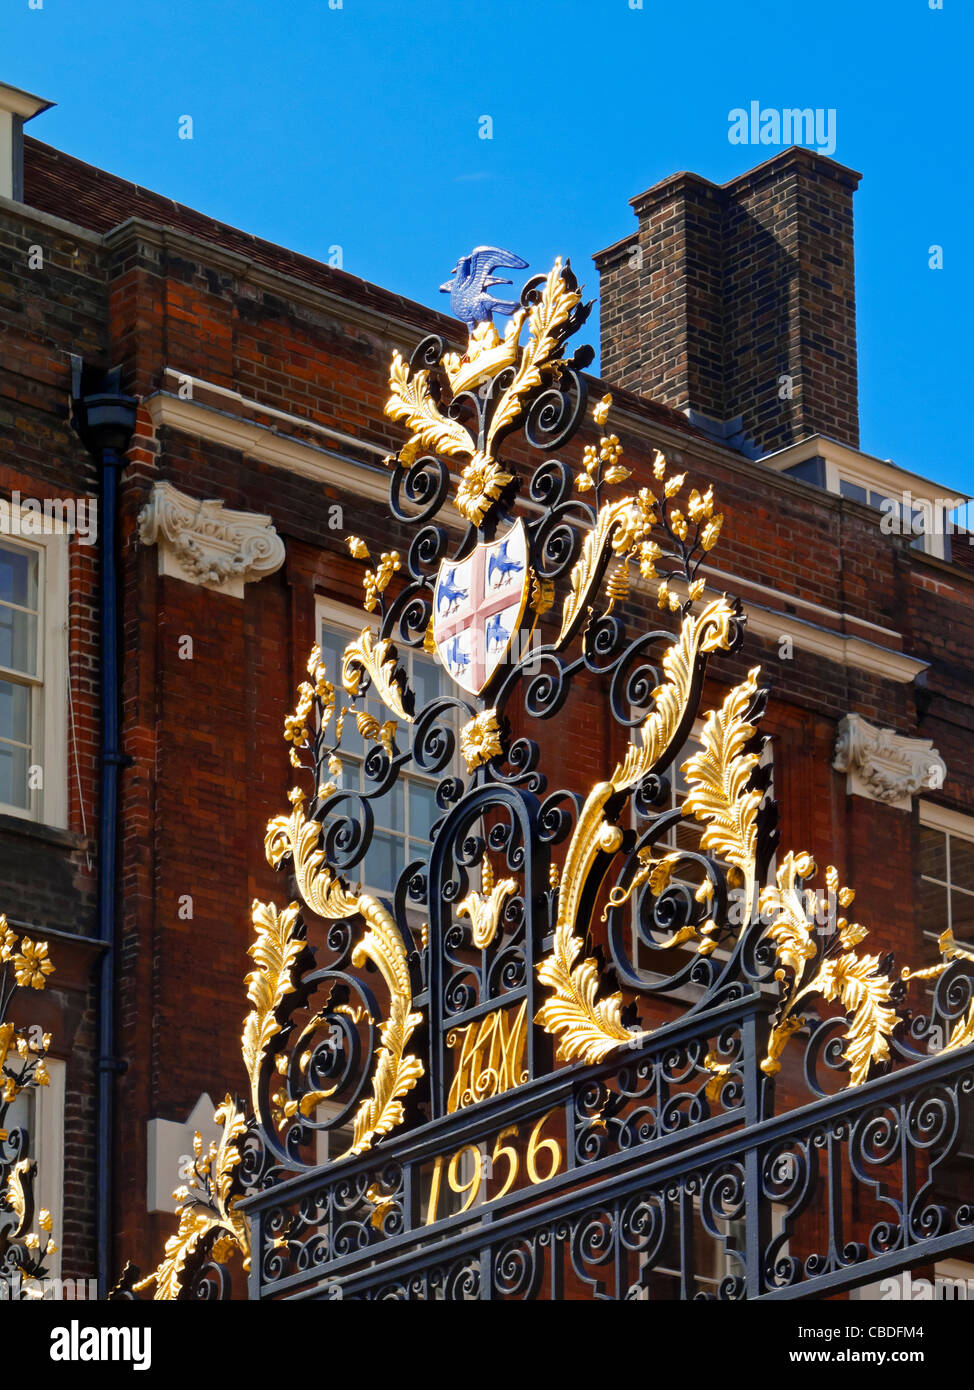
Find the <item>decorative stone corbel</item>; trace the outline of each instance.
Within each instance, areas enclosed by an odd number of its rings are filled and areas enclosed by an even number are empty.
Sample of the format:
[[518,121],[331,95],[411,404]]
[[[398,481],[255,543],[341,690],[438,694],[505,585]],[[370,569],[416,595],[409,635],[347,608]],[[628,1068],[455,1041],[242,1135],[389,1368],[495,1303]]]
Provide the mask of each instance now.
[[154,483],[151,499],[139,513],[139,535],[143,544],[157,544],[159,549],[159,573],[172,576],[237,597],[243,597],[245,583],[256,581],[278,569],[285,559],[285,548],[268,515],[225,509],[223,502],[216,499],[200,500],[184,494],[167,482]]
[[839,722],[832,767],[847,774],[847,792],[879,801],[898,809],[910,810],[912,797],[926,790],[933,790],[943,786],[947,770],[945,762],[930,740],[908,737],[870,723],[859,715],[849,713]]

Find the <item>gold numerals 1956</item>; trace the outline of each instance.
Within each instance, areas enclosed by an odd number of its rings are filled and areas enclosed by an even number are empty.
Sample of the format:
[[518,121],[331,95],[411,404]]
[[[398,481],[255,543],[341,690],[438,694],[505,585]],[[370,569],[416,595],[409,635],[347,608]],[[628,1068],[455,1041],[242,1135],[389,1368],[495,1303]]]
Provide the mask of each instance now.
[[[482,1200],[495,1202],[514,1189],[520,1171],[521,1157],[517,1148],[505,1141],[519,1136],[519,1126],[513,1125],[505,1128],[497,1135],[488,1163],[485,1159],[485,1149],[475,1144],[467,1144],[450,1155],[438,1155],[434,1162],[425,1224],[430,1225],[438,1219],[443,1173],[445,1166],[447,1183],[451,1191],[464,1199],[460,1212],[468,1211],[478,1200],[485,1186],[485,1177],[495,1178],[503,1174],[503,1180],[498,1190]],[[554,1111],[539,1119],[530,1132],[523,1158],[529,1185],[545,1183],[555,1176],[562,1166],[562,1151],[557,1138],[541,1138],[542,1130]],[[464,1180],[460,1168],[472,1168],[469,1179]]]

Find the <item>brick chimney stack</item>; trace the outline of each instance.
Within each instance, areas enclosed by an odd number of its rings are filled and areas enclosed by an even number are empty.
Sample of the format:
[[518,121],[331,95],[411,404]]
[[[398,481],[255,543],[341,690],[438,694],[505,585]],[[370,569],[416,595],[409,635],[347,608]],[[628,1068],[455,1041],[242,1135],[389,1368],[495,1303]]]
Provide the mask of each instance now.
[[594,256],[601,278],[602,378],[681,410],[706,431],[758,457],[820,432],[857,449],[859,440],[852,197],[862,176],[815,151],[793,147],[722,186],[690,173],[677,173],[630,201],[639,222],[635,233]]

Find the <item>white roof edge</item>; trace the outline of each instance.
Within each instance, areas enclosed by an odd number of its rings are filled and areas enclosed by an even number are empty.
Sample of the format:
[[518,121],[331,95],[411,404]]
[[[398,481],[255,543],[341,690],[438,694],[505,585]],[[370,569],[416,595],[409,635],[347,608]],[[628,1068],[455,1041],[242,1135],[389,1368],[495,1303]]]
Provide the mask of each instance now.
[[881,459],[821,434],[815,434],[763,457],[759,461],[779,472],[795,464],[817,456],[829,458],[836,462],[852,463],[876,476],[891,481],[895,478],[935,489],[938,495],[956,497],[960,495],[956,488],[946,486],[933,479],[922,476],[889,460]]
[[0,82],[0,109],[20,116],[27,120],[53,107],[55,103],[8,84]]

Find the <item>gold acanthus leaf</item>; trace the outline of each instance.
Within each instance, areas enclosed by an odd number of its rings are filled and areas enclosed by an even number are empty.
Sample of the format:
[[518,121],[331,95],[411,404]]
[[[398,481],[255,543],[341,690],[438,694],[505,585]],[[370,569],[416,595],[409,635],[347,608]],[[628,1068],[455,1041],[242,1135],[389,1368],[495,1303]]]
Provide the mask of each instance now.
[[422,1014],[411,1010],[412,994],[409,970],[403,941],[393,919],[379,901],[363,895],[358,899],[358,910],[369,925],[368,933],[352,952],[352,964],[360,969],[369,961],[376,965],[384,979],[390,995],[389,1014],[381,1027],[372,1080],[372,1095],[361,1102],[354,1117],[352,1142],[343,1157],[359,1154],[370,1147],[375,1137],[387,1133],[402,1122],[404,1113],[401,1097],[414,1087],[425,1071],[417,1056],[405,1052],[409,1039],[422,1021]]
[[169,1301],[178,1299],[183,1291],[187,1264],[193,1256],[207,1255],[224,1262],[235,1249],[243,1256],[245,1269],[250,1266],[249,1228],[245,1218],[235,1210],[235,1200],[231,1196],[234,1170],[242,1158],[237,1143],[247,1127],[242,1110],[229,1094],[215,1112],[215,1121],[223,1127],[219,1145],[212,1145],[205,1161],[196,1163],[203,1180],[203,1189],[180,1189],[179,1224],[176,1232],[165,1243],[163,1260],[154,1272],[133,1286],[136,1292],[155,1284],[154,1300]]
[[449,455],[473,455],[476,450],[475,440],[460,423],[442,414],[433,399],[429,383],[429,370],[422,370],[411,376],[408,364],[397,351],[393,355],[389,380],[391,393],[384,408],[385,415],[394,420],[404,419],[413,433],[410,439],[400,452],[400,460],[407,465],[413,463],[423,447]]
[[827,1001],[838,1000],[846,1013],[852,1015],[847,1028],[844,1056],[850,1067],[850,1086],[858,1086],[866,1080],[872,1063],[889,1060],[889,1037],[900,1021],[891,1000],[892,980],[880,971],[881,957],[874,955],[859,956],[850,951],[824,961],[808,991],[819,992]]
[[783,858],[776,872],[777,887],[767,887],[761,890],[759,905],[763,917],[772,920],[768,934],[774,943],[779,969],[776,979],[783,980],[782,970],[791,970],[794,984],[800,982],[808,961],[814,958],[817,951],[807,913],[805,899],[800,887],[801,882],[815,875],[815,863],[807,852],[796,854],[790,850]]
[[960,1049],[974,1042],[974,1002],[969,1007],[967,1014],[958,1020],[942,1050],[945,1052]]
[[532,569],[531,574],[531,586],[530,605],[536,618],[540,618],[552,608],[554,601],[554,581],[547,579],[539,578]]
[[529,339],[523,350],[514,378],[502,397],[490,423],[486,443],[486,454],[492,454],[494,440],[514,426],[521,414],[523,398],[535,390],[542,382],[542,370],[559,347],[561,336],[558,331],[568,320],[573,310],[581,301],[581,291],[569,289],[563,278],[561,261],[558,257],[547,276],[538,302],[532,307],[529,318]]
[[648,490],[642,489],[639,494],[603,504],[599,510],[593,527],[586,535],[579,558],[574,565],[570,578],[571,588],[563,603],[561,631],[556,642],[557,648],[571,640],[583,619],[606,564],[610,550],[621,560],[635,554],[649,535],[657,520],[653,507],[655,499]]
[[749,922],[754,903],[757,837],[757,813],[763,797],[762,791],[748,789],[748,783],[760,755],[742,751],[755,733],[755,726],[747,720],[746,715],[756,693],[760,667],[754,667],[746,679],[730,692],[719,709],[708,713],[701,737],[701,749],[682,765],[690,791],[683,804],[683,811],[693,815],[706,826],[701,841],[702,849],[711,850],[740,871],[744,880],[745,902],[744,921]]
[[622,1042],[638,1041],[644,1035],[621,1026],[621,995],[617,993],[596,1004],[598,972],[593,959],[574,964],[583,947],[575,932],[582,896],[600,856],[614,854],[622,845],[624,832],[605,815],[605,806],[622,791],[631,791],[666,753],[684,720],[692,692],[695,663],[701,655],[731,646],[734,611],[724,596],[712,601],[699,615],[686,615],[676,642],[668,648],[661,663],[666,679],[653,693],[655,705],[640,728],[641,743],[632,743],[608,781],[596,784],[583,807],[567,851],[560,881],[558,918],[551,955],[538,967],[539,978],[552,987],[554,993],[538,1012],[535,1020],[559,1040],[559,1055],[565,1057],[583,1056],[586,1061],[598,1060]]
[[622,1000],[618,991],[602,1001],[597,1000],[600,977],[596,961],[590,957],[576,964],[583,943],[572,931],[571,923],[565,921],[556,926],[552,953],[538,968],[539,980],[551,989],[552,994],[539,1010],[535,1021],[558,1040],[557,1056],[568,1061],[580,1058],[587,1063],[596,1063],[622,1044],[636,1042],[642,1035],[624,1027],[621,1021]]
[[[817,872],[809,853],[787,853],[776,874],[777,888],[765,887],[760,896],[761,913],[773,917],[767,934],[774,943],[779,966],[775,977],[787,992],[775,1017],[762,1070],[773,1077],[780,1069],[780,1058],[787,1041],[805,1023],[797,1007],[802,1000],[817,995],[829,1002],[837,1000],[848,1017],[843,1054],[850,1070],[849,1086],[858,1086],[867,1079],[872,1063],[889,1060],[889,1039],[900,1020],[893,1001],[894,980],[880,969],[881,957],[872,955],[858,956],[851,948],[819,960],[817,971],[808,969],[820,953],[813,937],[813,922],[821,906],[816,893],[802,891],[801,884]],[[836,869],[827,870],[827,884],[842,906],[848,906],[854,895],[850,889],[840,887]],[[861,940],[867,934],[864,928],[838,920],[839,944]]]
[[268,859],[276,867],[290,854],[299,893],[306,906],[327,921],[359,915],[365,920],[368,932],[352,952],[352,964],[361,969],[370,960],[379,970],[389,991],[389,1013],[381,1027],[372,1080],[372,1095],[362,1100],[355,1114],[352,1143],[342,1158],[368,1148],[375,1137],[389,1131],[403,1119],[402,1097],[424,1073],[420,1059],[405,1052],[406,1043],[422,1020],[422,1014],[412,1011],[412,991],[406,946],[394,920],[382,903],[370,895],[351,893],[326,863],[320,843],[321,826],[306,819],[303,799],[298,799],[290,816],[279,816],[269,823],[265,846]]
[[377,695],[391,712],[406,723],[413,723],[412,715],[406,712],[404,700],[407,690],[404,673],[398,665],[395,647],[390,640],[377,638],[372,629],[366,626],[357,638],[347,644],[342,657],[341,681],[346,693],[353,698],[359,694],[362,686],[363,673],[369,678]]
[[279,913],[274,904],[253,900],[252,920],[257,932],[255,940],[247,950],[259,967],[246,977],[247,995],[254,1007],[245,1020],[241,1043],[243,1060],[250,1080],[252,1104],[256,1114],[260,1115],[259,1081],[263,1064],[269,1048],[281,1030],[276,1011],[295,987],[295,971],[305,947],[304,935],[299,930],[299,910],[295,903]]

